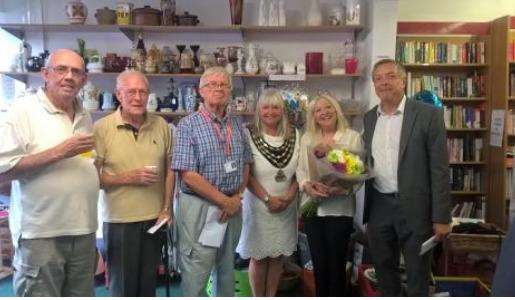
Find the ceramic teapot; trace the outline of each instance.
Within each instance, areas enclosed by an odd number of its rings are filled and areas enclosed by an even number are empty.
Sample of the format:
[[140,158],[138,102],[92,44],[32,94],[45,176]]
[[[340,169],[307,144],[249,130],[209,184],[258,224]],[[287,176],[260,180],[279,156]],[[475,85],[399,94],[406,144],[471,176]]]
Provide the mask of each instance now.
[[116,23],[117,18],[116,11],[108,8],[109,7],[105,7],[101,9],[97,9],[97,13],[96,11],[95,16],[98,24],[103,25],[111,25]]

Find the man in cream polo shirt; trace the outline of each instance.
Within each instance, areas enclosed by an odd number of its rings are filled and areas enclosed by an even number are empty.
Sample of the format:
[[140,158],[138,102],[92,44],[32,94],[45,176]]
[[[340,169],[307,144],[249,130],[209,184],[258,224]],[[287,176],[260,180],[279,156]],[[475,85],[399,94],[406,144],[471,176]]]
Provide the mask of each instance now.
[[121,105],[117,111],[97,122],[94,129],[97,155],[96,164],[100,172],[101,186],[107,192],[103,203],[104,239],[107,255],[107,267],[110,277],[109,288],[111,296],[155,296],[157,269],[160,257],[161,241],[158,234],[150,234],[146,231],[154,225],[171,220],[171,203],[173,184],[173,174],[171,170],[172,140],[171,132],[164,118],[146,113],[149,90],[148,81],[142,73],[135,71],[125,71],[118,76],[116,85],[117,95]]
[[75,97],[86,81],[83,59],[73,51],[62,49],[51,54],[47,66],[41,71],[46,86],[35,94],[13,102],[6,121],[0,125],[0,183],[13,180],[11,196],[10,223],[15,250],[13,265],[15,270],[13,279],[14,291],[17,296],[94,296],[95,234],[97,227],[97,203],[99,187],[99,180],[90,154],[94,146],[91,118]]

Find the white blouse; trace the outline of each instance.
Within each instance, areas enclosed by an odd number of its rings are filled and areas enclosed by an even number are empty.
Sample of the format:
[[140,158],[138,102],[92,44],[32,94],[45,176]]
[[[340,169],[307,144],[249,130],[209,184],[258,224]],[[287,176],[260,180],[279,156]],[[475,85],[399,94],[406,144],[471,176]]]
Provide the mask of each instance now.
[[[308,136],[304,134],[301,140],[298,168],[296,174],[302,194],[301,201],[301,206],[311,198],[304,192],[305,184],[313,178],[315,178],[316,171],[308,159],[309,151],[313,151],[314,146],[318,144],[317,141],[310,140]],[[341,195],[339,196],[334,196],[323,200],[318,204],[317,216],[353,216],[355,211],[355,195]],[[333,138],[335,144],[342,148],[346,149],[352,152],[359,153],[363,151],[363,144],[361,136],[357,131],[351,129],[347,129],[341,133],[340,131],[336,132]]]

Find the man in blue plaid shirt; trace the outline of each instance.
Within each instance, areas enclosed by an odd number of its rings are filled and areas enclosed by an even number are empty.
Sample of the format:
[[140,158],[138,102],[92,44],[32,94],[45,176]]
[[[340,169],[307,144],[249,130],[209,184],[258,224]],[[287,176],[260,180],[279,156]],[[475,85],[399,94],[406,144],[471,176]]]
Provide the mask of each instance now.
[[242,194],[247,184],[249,165],[252,161],[251,150],[240,119],[226,113],[226,109],[231,93],[232,85],[231,76],[221,67],[206,69],[200,80],[199,91],[204,100],[198,111],[181,120],[176,131],[176,140],[172,162],[172,168],[179,173],[180,189],[176,211],[179,255],[179,265],[182,277],[181,286],[184,296],[203,296],[209,274],[213,275],[213,296],[234,296],[234,252],[239,240],[241,228],[241,208]]

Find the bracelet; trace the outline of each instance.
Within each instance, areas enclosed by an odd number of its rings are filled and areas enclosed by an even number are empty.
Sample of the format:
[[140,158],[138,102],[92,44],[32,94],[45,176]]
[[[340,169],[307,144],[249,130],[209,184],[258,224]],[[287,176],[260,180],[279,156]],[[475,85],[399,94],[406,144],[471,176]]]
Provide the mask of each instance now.
[[270,198],[269,194],[266,194],[264,198],[263,197],[263,202],[266,204],[268,204],[270,200]]

